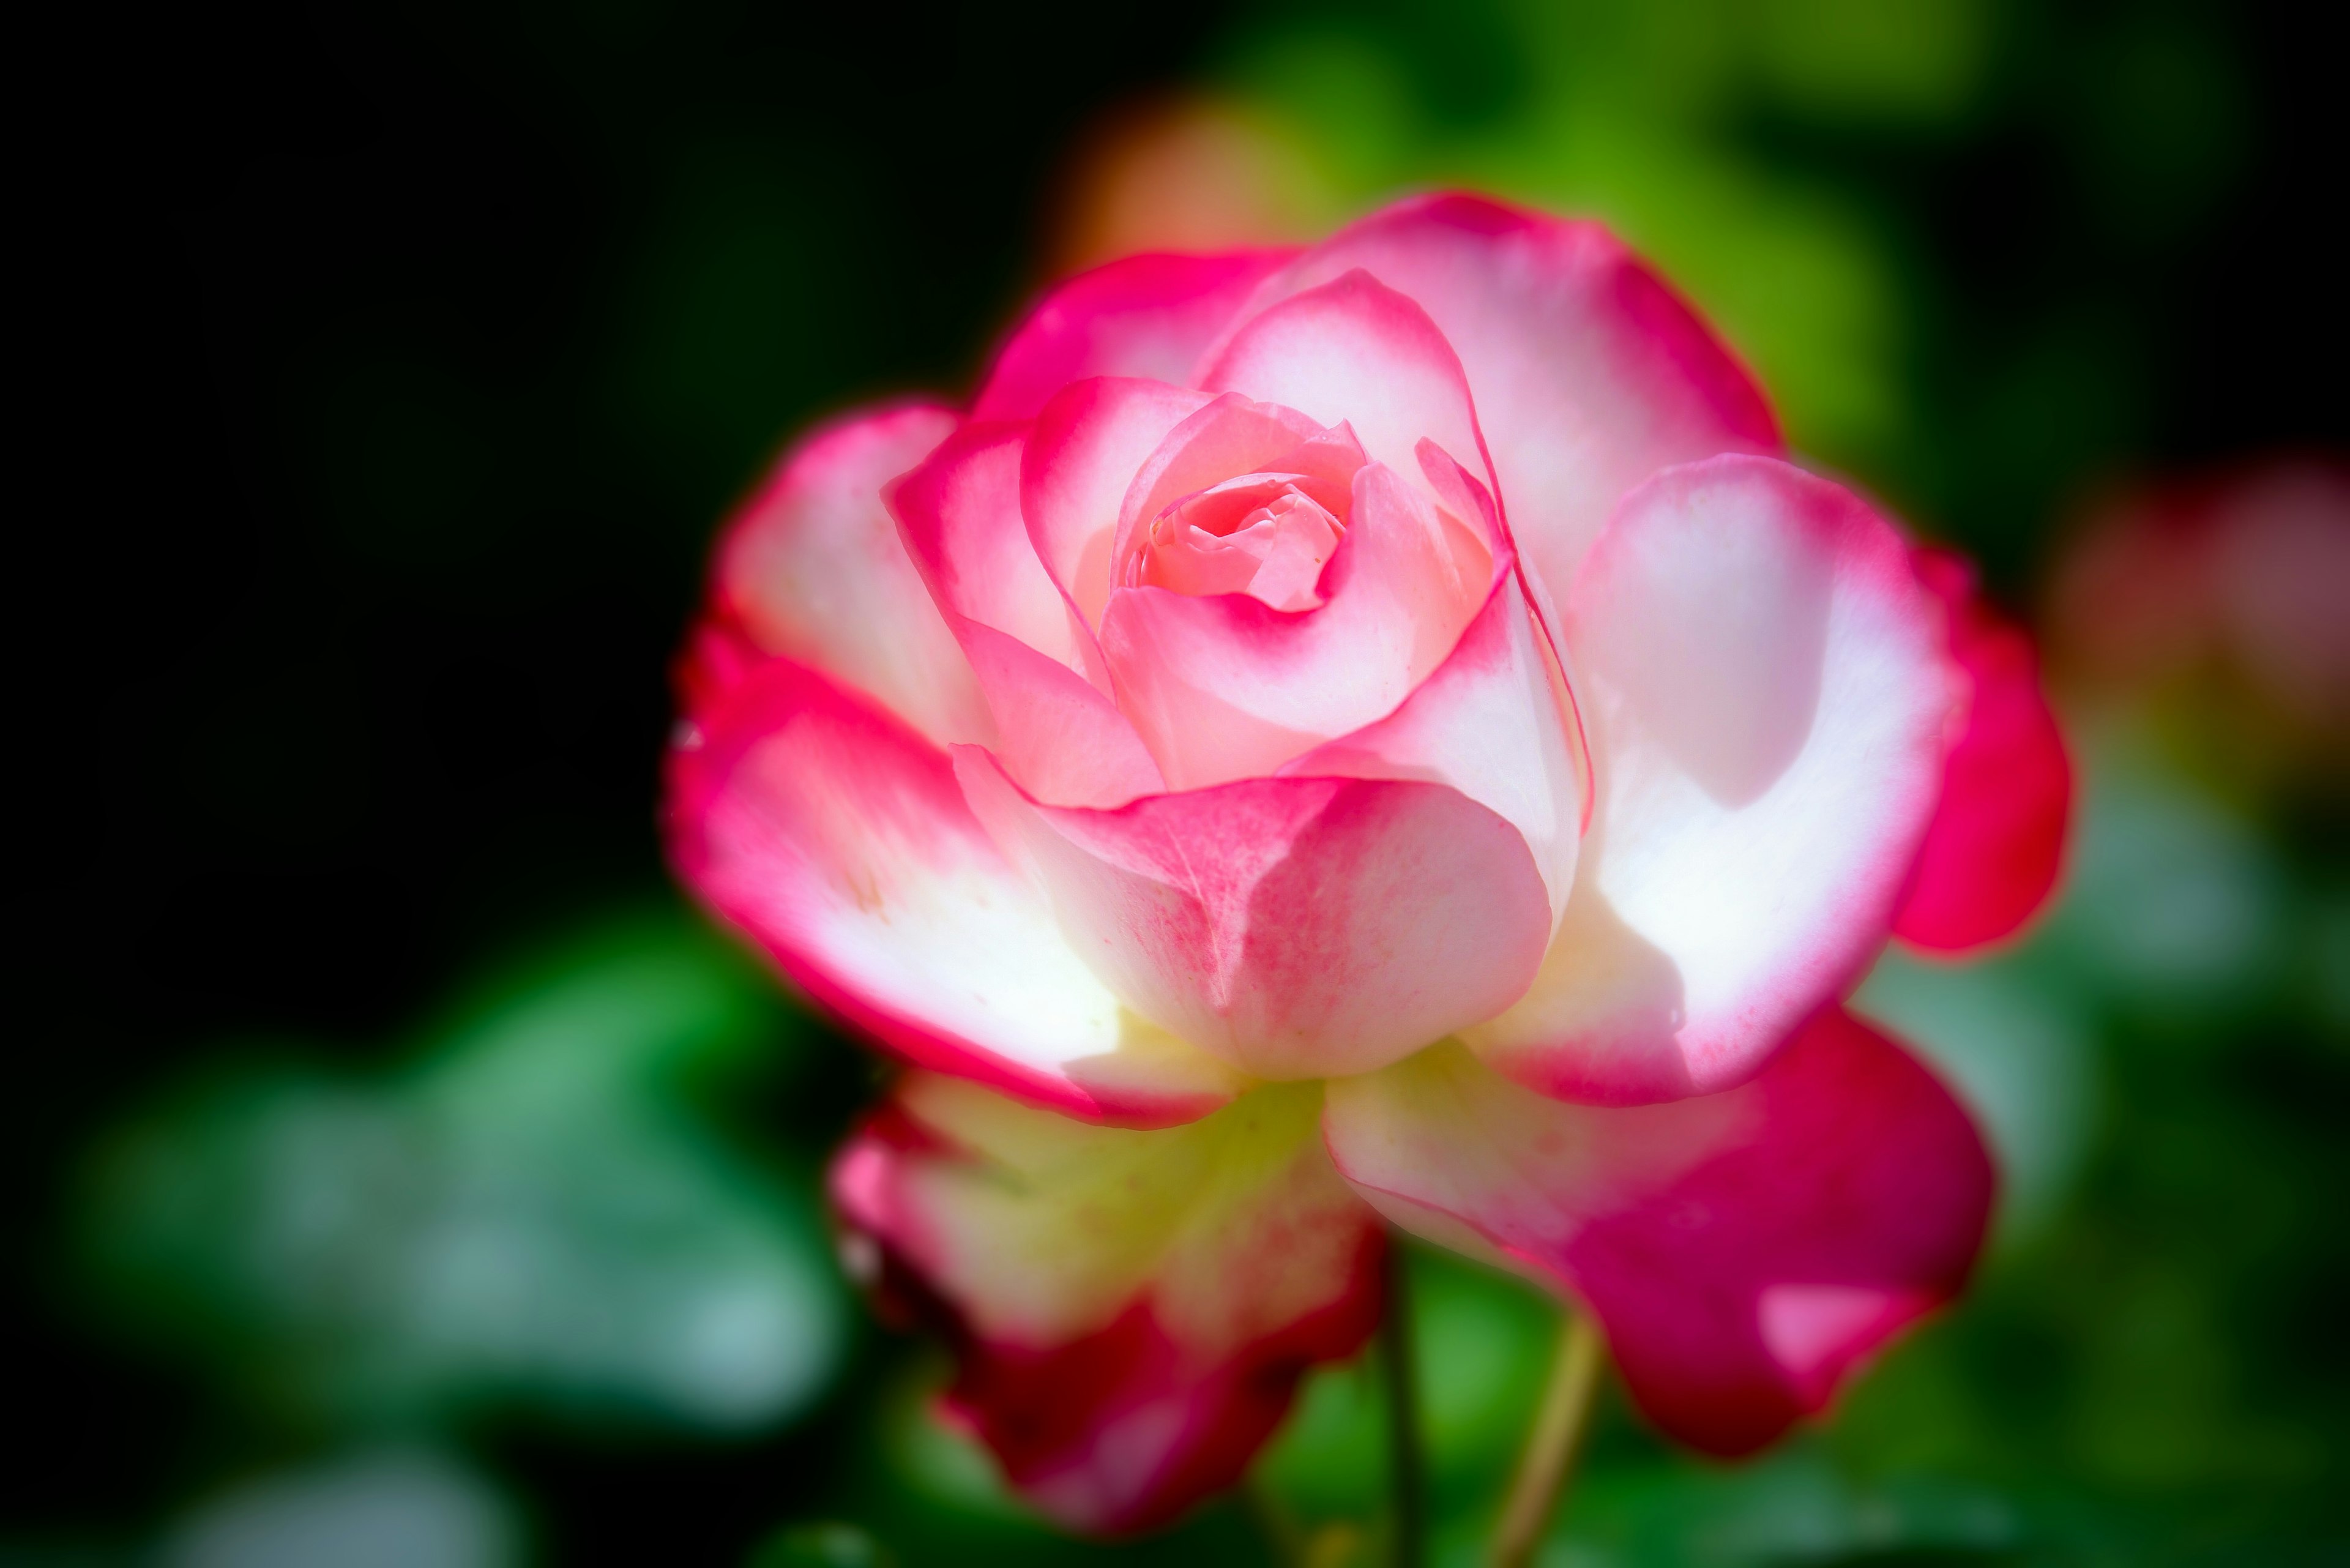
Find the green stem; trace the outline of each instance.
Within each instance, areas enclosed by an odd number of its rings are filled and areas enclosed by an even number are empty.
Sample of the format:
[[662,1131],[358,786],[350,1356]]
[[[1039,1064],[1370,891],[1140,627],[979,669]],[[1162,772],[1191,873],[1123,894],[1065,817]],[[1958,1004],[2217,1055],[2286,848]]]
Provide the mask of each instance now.
[[1489,1548],[1489,1568],[1523,1568],[1531,1559],[1556,1508],[1588,1428],[1591,1409],[1606,1360],[1605,1345],[1596,1326],[1582,1314],[1568,1311],[1563,1316],[1559,1341],[1542,1397]]
[[1423,1568],[1426,1557],[1427,1520],[1424,1459],[1420,1438],[1417,1371],[1412,1339],[1412,1317],[1407,1263],[1401,1245],[1390,1237],[1386,1262],[1386,1309],[1381,1326],[1379,1353],[1387,1399],[1390,1496],[1393,1523],[1392,1568]]

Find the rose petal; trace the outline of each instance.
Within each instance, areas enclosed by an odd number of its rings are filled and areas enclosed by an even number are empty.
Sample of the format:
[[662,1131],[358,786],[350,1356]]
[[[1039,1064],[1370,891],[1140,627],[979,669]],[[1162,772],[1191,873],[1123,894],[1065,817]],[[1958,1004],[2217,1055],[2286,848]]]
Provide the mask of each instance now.
[[[735,685],[775,656],[757,644],[738,618],[721,607],[702,616],[690,627],[685,642],[673,662],[671,674],[681,711],[678,722],[680,734],[695,733],[695,715],[721,702]],[[983,701],[977,703],[975,721],[985,726],[988,722]]]
[[907,1058],[1084,1115],[1137,1125],[1185,1121],[1232,1097],[1239,1082],[1227,1068],[1125,1012],[1063,939],[1050,910],[970,814],[947,758],[885,712],[808,668],[777,658],[750,674],[707,713],[669,761],[666,823],[671,857],[681,878],[724,918],[749,932],[806,992]]
[[1159,512],[1185,496],[1234,478],[1307,461],[1342,495],[1364,461],[1358,444],[1344,431],[1326,431],[1295,410],[1227,393],[1199,408],[1171,430],[1132,476],[1119,507],[1111,556],[1110,587],[1130,585],[1129,566]]
[[1340,1171],[1377,1207],[1404,1227],[1497,1260],[1586,1303],[1603,1325],[1636,1403],[1673,1438],[1720,1455],[1751,1452],[1828,1401],[1839,1382],[1895,1331],[1958,1293],[1981,1241],[1995,1179],[1969,1116],[1923,1066],[1871,1027],[1834,1007],[1811,1019],[1758,1077],[1736,1090],[1666,1106],[1620,1110],[1564,1105],[1509,1083],[1451,1045],[1328,1087],[1325,1136]]
[[1571,696],[1543,644],[1518,581],[1506,564],[1497,572],[1486,602],[1441,665],[1390,715],[1290,760],[1279,769],[1283,776],[1419,779],[1448,785],[1510,822],[1523,836],[1548,892],[1554,925],[1566,904],[1579,846],[1586,782]]
[[2070,811],[2073,776],[2061,730],[2042,690],[2031,640],[1994,614],[1977,591],[1971,566],[1947,552],[1921,549],[1913,554],[1920,581],[1942,603],[1949,628],[1949,655],[1966,689],[1964,722],[1944,758],[1942,790],[1893,930],[1906,942],[1932,951],[1960,951],[2010,936],[2044,902],[2059,874]]
[[1144,254],[1116,261],[1059,285],[1027,317],[1000,352],[972,412],[980,420],[1025,419],[1035,415],[1060,389],[1073,381],[1097,376],[1139,377],[1176,384],[1186,383],[1201,351],[1224,327],[1263,277],[1295,255],[1293,249],[1264,249],[1201,255]]
[[837,1206],[858,1240],[879,1244],[894,1283],[944,1319],[961,1365],[947,1401],[995,1454],[1012,1485],[1060,1524],[1081,1531],[1120,1533],[1161,1524],[1239,1478],[1286,1410],[1304,1370],[1358,1350],[1378,1321],[1381,1233],[1374,1217],[1332,1172],[1315,1133],[1318,1096],[1312,1085],[1260,1089],[1204,1120],[1171,1131],[1131,1132],[1080,1126],[950,1080],[914,1075],[836,1160],[831,1183]]
[[[1523,549],[1554,595],[1564,597],[1620,495],[1662,467],[1727,452],[1777,453],[1783,445],[1777,424],[1755,383],[1693,312],[1601,225],[1523,212],[1480,197],[1438,193],[1390,205],[1313,248],[1263,285],[1232,330],[1247,332],[1255,312],[1361,268],[1417,303],[1433,321],[1463,365],[1507,514]],[[1284,397],[1312,414],[1315,404]],[[1465,463],[1471,453],[1447,447]]]
[[1211,400],[1208,394],[1148,380],[1100,377],[1071,383],[1047,401],[1027,440],[1021,461],[1020,504],[1035,554],[1088,625],[1097,627],[1112,584],[1111,548],[1118,532],[1121,504],[1136,476],[1173,430]]
[[1082,675],[1092,675],[1089,639],[1035,551],[1021,508],[1020,474],[1027,426],[971,423],[957,431],[890,488],[886,498],[902,530],[906,549],[951,628],[958,618],[1002,631]]
[[763,653],[789,655],[868,693],[936,741],[992,739],[993,732],[972,673],[910,558],[880,496],[883,487],[919,462],[955,428],[955,415],[941,407],[915,404],[855,416],[813,432],[793,447],[728,525],[716,552],[712,595],[714,608]]
[[1460,359],[1424,309],[1364,272],[1353,271],[1261,309],[1245,323],[1206,370],[1199,384],[1211,391],[1232,391],[1299,411],[1325,426],[1348,425],[1368,458],[1420,484],[1419,442],[1429,440],[1475,472],[1488,468],[1478,421]]
[[1102,644],[1118,701],[1173,789],[1190,789],[1268,774],[1319,742],[1347,733],[1394,711],[1442,661],[1479,607],[1492,571],[1480,543],[1381,464],[1357,470],[1347,529],[1321,580],[1325,602],[1310,611],[1284,612],[1245,594],[1192,597],[1153,587],[1116,588],[1103,618]]
[[1600,796],[1564,921],[1531,992],[1508,1012],[1463,1036],[1492,1066],[1544,1093],[1598,1104],[1633,1104],[1720,1089],[1748,1077],[1798,1022],[1842,990],[1880,947],[1938,790],[1950,693],[1936,608],[1920,589],[1896,533],[1848,493],[1773,460],[1732,455],[1668,471],[1629,496],[1587,559],[1569,601],[1567,635],[1576,697],[1589,734]]
[[1544,888],[1523,836],[1506,821],[1449,787],[1415,781],[1264,778],[1139,800],[1116,811],[1043,806],[1019,790],[983,750],[966,746],[954,754],[968,799],[1003,843],[1023,846],[1080,953],[1135,1012],[1253,1075],[1287,1079],[1370,1070],[1510,1004],[1538,966],[1551,920]]
[[1130,570],[1132,587],[1161,587],[1189,597],[1245,593],[1277,610],[1296,611],[1318,607],[1324,601],[1318,584],[1345,529],[1340,518],[1298,485],[1302,476],[1255,473],[1229,482],[1187,499],[1155,521]]
[[1044,798],[1063,804],[1115,805],[1165,787],[1158,767],[1134,730],[1107,695],[1107,680],[1095,638],[1038,559],[1021,513],[1020,484],[1025,427],[972,424],[958,431],[889,492],[909,550],[947,625],[962,644],[1000,736],[1001,753],[1023,783]]

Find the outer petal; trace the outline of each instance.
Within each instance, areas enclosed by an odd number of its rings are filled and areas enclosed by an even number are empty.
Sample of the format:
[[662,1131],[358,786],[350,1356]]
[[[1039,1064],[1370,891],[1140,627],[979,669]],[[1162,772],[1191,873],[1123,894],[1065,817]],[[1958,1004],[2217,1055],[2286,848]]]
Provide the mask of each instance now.
[[1602,226],[1512,209],[1477,196],[1438,194],[1399,202],[1335,235],[1265,282],[1241,321],[1275,302],[1362,269],[1415,301],[1433,320],[1463,363],[1509,517],[1522,547],[1555,596],[1564,596],[1620,495],[1660,468],[1726,452],[1776,453],[1783,446],[1777,425],[1755,383],[1691,310]]
[[1826,1403],[1846,1374],[1897,1330],[1957,1293],[1981,1241],[1995,1179],[1984,1147],[1964,1111],[1923,1066],[1869,1026],[1834,1008],[1809,1022],[1761,1076],[1735,1091],[1662,1106],[1617,1110],[1563,1105],[1505,1082],[1455,1047],[1429,1052],[1376,1075],[1330,1085],[1325,1130],[1338,1168],[1377,1206],[1406,1228],[1498,1260],[1585,1302],[1602,1322],[1633,1397],[1672,1437],[1719,1455],[1750,1452]]
[[1978,594],[1971,566],[1947,552],[1921,549],[1913,554],[1920,581],[1944,606],[1949,631],[1949,654],[1966,688],[1964,720],[1945,757],[1941,794],[1894,930],[1903,940],[1929,950],[1957,952],[2012,934],[2046,898],[2060,870],[2072,797],[2072,773],[2060,728],[2040,686],[2036,659],[2026,635],[1996,616]]
[[1564,1098],[1623,1105],[1714,1091],[1750,1076],[1797,1023],[1840,992],[1880,947],[1937,793],[1950,693],[1936,607],[1919,588],[1899,537],[1850,493],[1771,459],[1724,457],[1669,471],[1629,496],[1585,564],[1569,603],[1567,636],[1577,695],[1591,738],[1600,798],[1562,928],[1526,1000],[1463,1037],[1493,1065],[1523,1083]]
[[1165,787],[1156,763],[1108,696],[1099,650],[1091,634],[1036,556],[1020,509],[1020,475],[1026,426],[971,424],[957,431],[889,493],[908,548],[946,623],[964,649],[1000,734],[1002,753],[1022,781],[1045,799],[1074,804],[1117,804]]
[[1047,296],[1003,347],[974,406],[973,418],[983,420],[1032,418],[1066,383],[1095,376],[1137,377],[1184,384],[1203,348],[1219,335],[1263,278],[1295,254],[1293,249],[1278,248],[1200,255],[1147,254],[1128,257],[1072,278]]
[[1330,1168],[1315,1135],[1318,1096],[1313,1085],[1261,1089],[1205,1120],[1169,1132],[1132,1132],[1082,1127],[951,1081],[915,1075],[901,1085],[895,1104],[852,1139],[833,1168],[835,1201],[860,1242],[877,1243],[894,1282],[945,1319],[962,1364],[948,1402],[993,1450],[1012,1483],[1058,1522],[1083,1531],[1114,1532],[1150,1528],[1238,1479],[1288,1407],[1300,1375],[1313,1363],[1351,1355],[1369,1336],[1379,1314],[1380,1227]]
[[1055,809],[1019,791],[983,749],[963,747],[955,755],[967,796],[1003,843],[1024,846],[1080,953],[1136,1012],[1253,1075],[1288,1079],[1370,1070],[1506,1006],[1523,992],[1539,962],[1551,923],[1544,888],[1523,837],[1506,821],[1452,789],[1430,783],[1343,779],[1263,778],[1140,800],[1118,810]]
[[712,594],[714,609],[761,653],[788,655],[866,691],[938,742],[984,740],[993,735],[973,678],[906,551],[881,499],[885,485],[920,462],[958,422],[951,410],[917,403],[857,416],[813,432],[789,451],[728,526],[717,551]]
[[748,931],[809,994],[910,1060],[1084,1115],[1137,1125],[1161,1125],[1201,1116],[1238,1091],[1231,1071],[1126,1012],[1063,940],[1049,910],[969,812],[947,758],[894,719],[808,668],[778,658],[751,673],[708,712],[670,759],[666,821],[671,857],[681,877],[726,919]]
[[1103,619],[1102,642],[1118,700],[1173,788],[1187,789],[1265,774],[1318,742],[1344,734],[1390,712],[1441,663],[1478,608],[1491,567],[1482,547],[1386,466],[1373,463],[1355,473],[1350,523],[1322,577],[1327,602],[1309,611],[1284,612],[1245,595],[1190,596],[1154,587],[1116,588]]

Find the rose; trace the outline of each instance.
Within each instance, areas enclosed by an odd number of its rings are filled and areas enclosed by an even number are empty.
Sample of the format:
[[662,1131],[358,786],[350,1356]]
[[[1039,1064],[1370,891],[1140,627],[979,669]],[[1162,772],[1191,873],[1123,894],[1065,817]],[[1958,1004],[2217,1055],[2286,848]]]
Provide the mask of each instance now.
[[687,659],[667,819],[680,874],[807,992],[915,1066],[834,1168],[851,1254],[937,1315],[962,1357],[952,1399],[1033,1501],[1082,1529],[1147,1526],[1240,1474],[1311,1363],[1356,1349],[1379,1313],[1378,1218],[1530,1274],[1596,1314],[1634,1398],[1669,1433],[1718,1453],[1751,1449],[1821,1404],[1862,1355],[1959,1288],[1980,1241],[1992,1177],[1973,1126],[1932,1075],[1837,1001],[1897,927],[1950,950],[2012,929],[2054,877],[2068,775],[2023,643],[1979,605],[1961,564],[1914,551],[1860,498],[1789,464],[1762,395],[1692,314],[1603,231],[1450,195],[1401,203],[1305,252],[1137,257],[1076,278],[1048,296],[1006,344],[968,416],[912,405],[840,422],[791,452],[727,534]]

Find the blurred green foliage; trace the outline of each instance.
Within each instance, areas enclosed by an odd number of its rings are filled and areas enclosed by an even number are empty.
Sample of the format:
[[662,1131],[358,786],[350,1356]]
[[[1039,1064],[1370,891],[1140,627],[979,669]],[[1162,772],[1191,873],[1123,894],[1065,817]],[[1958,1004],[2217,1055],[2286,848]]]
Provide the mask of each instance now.
[[396,1447],[358,1452],[234,1487],[205,1503],[175,1528],[152,1559],[162,1568],[507,1568],[525,1560],[525,1532],[511,1505],[489,1482],[455,1461],[427,1450]]
[[583,1432],[741,1434],[772,1428],[820,1396],[847,1351],[852,1318],[816,1210],[813,1155],[754,1136],[742,1108],[793,1065],[806,1032],[787,1018],[770,977],[724,940],[676,910],[608,920],[504,967],[372,1073],[330,1070],[287,1050],[225,1052],[105,1139],[88,1161],[78,1234],[100,1310],[133,1336],[197,1369],[224,1392],[248,1436],[213,1461],[233,1468],[288,1454],[327,1457],[220,1496],[176,1527],[165,1560],[206,1568],[294,1568],[365,1548],[387,1568],[495,1568],[523,1557],[512,1506],[459,1459],[406,1445],[460,1441],[499,1417]]
[[718,1136],[710,1107],[768,1062],[778,1023],[767,980],[716,938],[672,916],[602,929],[499,977],[384,1076],[369,1080],[295,1064],[221,1068],[109,1141],[99,1156],[81,1230],[108,1294],[150,1336],[184,1346],[254,1400],[307,1426],[337,1431],[407,1430],[504,1403],[563,1415],[725,1430],[770,1424],[817,1394],[840,1352],[847,1318],[803,1169],[788,1179]]

